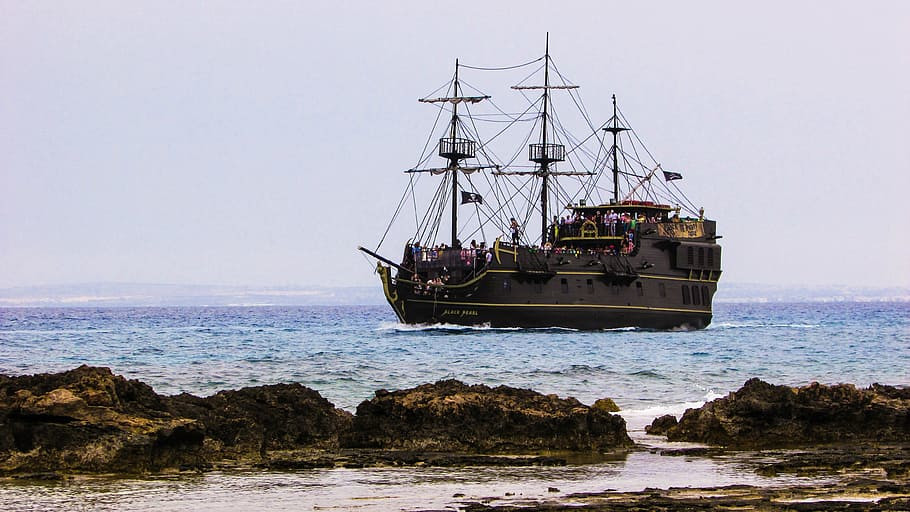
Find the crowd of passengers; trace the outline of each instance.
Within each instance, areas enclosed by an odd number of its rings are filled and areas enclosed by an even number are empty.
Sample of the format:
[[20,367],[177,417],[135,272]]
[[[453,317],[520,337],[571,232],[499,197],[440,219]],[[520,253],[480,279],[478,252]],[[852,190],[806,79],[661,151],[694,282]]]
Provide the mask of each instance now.
[[612,210],[604,212],[597,211],[596,213],[586,215],[576,210],[573,215],[568,215],[561,218],[554,216],[550,229],[550,239],[555,240],[565,237],[575,237],[582,236],[582,226],[589,221],[595,225],[597,230],[597,236],[609,236],[620,237],[635,229],[636,225],[642,223],[653,223],[660,222],[662,218],[655,216],[646,217],[643,213],[636,216],[625,213],[619,213]]
[[[464,279],[472,277],[479,271],[490,265],[493,257],[492,251],[487,248],[485,242],[478,243],[473,239],[468,247],[462,247],[461,243],[456,240],[455,247],[450,247],[443,243],[429,247],[422,247],[418,241],[410,245],[406,254],[405,267],[416,269],[411,278],[414,282],[414,288],[416,293],[425,295],[430,294],[433,288],[450,283],[451,276],[446,264],[460,269]],[[425,284],[414,265],[417,262],[437,262],[443,264],[434,277],[428,278]]]
[[452,259],[454,254],[457,254],[462,263],[466,266],[472,266],[480,268],[492,260],[492,253],[486,246],[486,242],[477,242],[473,239],[468,247],[463,247],[460,242],[456,240],[455,247],[451,247],[443,243],[429,247],[422,247],[419,242],[415,242],[409,246],[406,257],[405,266],[410,267],[408,263],[417,262],[429,262],[440,261],[445,257],[448,263],[456,263]]
[[[451,275],[447,265],[461,269],[462,280],[471,278],[491,264],[493,252],[486,247],[485,242],[476,243],[473,239],[468,247],[463,247],[458,243],[451,247],[443,243],[429,247],[422,247],[418,241],[409,246],[404,266],[415,269],[411,278],[415,284],[415,293],[427,295],[435,287],[450,284]],[[612,244],[603,247],[587,248],[579,248],[563,246],[554,246],[549,242],[539,247],[529,247],[531,252],[538,251],[548,257],[552,254],[579,257],[585,255],[592,257],[628,255],[635,251],[635,232],[630,230],[623,235],[620,246]],[[443,265],[436,271],[429,274],[425,283],[414,266],[415,262],[431,262]],[[436,277],[428,277],[434,273]]]
[[[423,262],[434,262],[457,263],[453,256],[465,266],[470,267],[482,268],[492,260],[493,255],[491,250],[485,247],[485,242],[478,244],[473,240],[467,249],[458,244],[455,248],[443,243],[430,248],[421,246],[418,241],[409,247],[409,256],[405,262],[405,266],[411,268],[414,261]],[[533,252],[538,251],[548,256],[551,254],[579,256],[584,255],[611,255],[628,254],[635,250],[635,232],[631,230],[624,234],[618,245],[612,244],[603,247],[587,248],[568,247],[564,245],[555,246],[549,241],[538,247],[528,247]]]
[[[668,219],[664,216],[630,215],[609,210],[586,215],[578,211],[561,218],[555,215],[549,229],[548,240],[538,248],[528,247],[532,252],[538,250],[548,257],[552,254],[578,257],[584,255],[596,257],[626,255],[634,253],[636,246],[636,228],[642,223],[673,222],[681,222],[677,213]],[[429,247],[424,247],[418,242],[409,245],[405,255],[404,267],[415,269],[412,278],[415,282],[415,292],[428,294],[431,286],[441,286],[449,283],[450,277],[447,267],[443,266],[438,274],[424,283],[416,271],[416,262],[436,262],[460,267],[466,270],[466,277],[472,277],[491,263],[493,255],[484,242],[477,243],[475,239],[465,248],[457,239],[453,248],[443,243]],[[614,244],[584,249],[557,244],[563,238],[582,236],[582,226],[590,220],[597,228],[597,237],[619,237],[618,245]],[[512,217],[510,227],[513,243],[518,246],[520,235],[520,228],[516,220]],[[699,213],[698,221],[704,218],[703,208]]]

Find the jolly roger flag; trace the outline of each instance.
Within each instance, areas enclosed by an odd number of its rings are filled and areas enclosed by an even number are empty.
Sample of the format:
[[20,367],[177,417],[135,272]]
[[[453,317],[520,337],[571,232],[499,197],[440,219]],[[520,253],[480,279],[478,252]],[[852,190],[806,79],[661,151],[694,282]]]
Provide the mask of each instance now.
[[470,192],[462,191],[461,194],[461,204],[472,203],[482,203],[482,198],[480,194]]
[[663,176],[664,174],[665,181],[669,181],[682,179],[684,177],[679,173],[675,172],[663,171]]

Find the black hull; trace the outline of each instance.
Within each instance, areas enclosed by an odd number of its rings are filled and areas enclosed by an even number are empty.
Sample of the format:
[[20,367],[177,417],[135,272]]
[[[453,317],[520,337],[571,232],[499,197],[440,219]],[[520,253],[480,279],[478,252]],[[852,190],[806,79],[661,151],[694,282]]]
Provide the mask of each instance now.
[[[537,250],[497,242],[493,249],[495,259],[466,275],[459,284],[440,286],[421,283],[402,270],[393,278],[390,267],[378,266],[387,299],[401,322],[411,324],[487,325],[493,327],[545,328],[552,327],[592,330],[632,327],[657,330],[706,328],[712,320],[712,303],[720,273],[719,246],[698,241],[699,247],[709,247],[717,251],[700,266],[701,258],[695,258],[691,266],[687,257],[677,258],[689,253],[686,242],[667,243],[666,239],[647,237],[643,246],[634,256],[601,254],[584,252],[569,254],[544,253]],[[451,269],[455,266],[450,261],[437,264]],[[422,262],[417,267],[425,269],[430,265]]]

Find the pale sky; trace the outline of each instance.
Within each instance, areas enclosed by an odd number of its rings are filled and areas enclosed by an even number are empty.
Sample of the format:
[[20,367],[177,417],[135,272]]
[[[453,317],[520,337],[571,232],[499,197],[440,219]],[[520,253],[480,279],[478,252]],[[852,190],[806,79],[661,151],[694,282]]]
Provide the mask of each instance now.
[[[482,67],[517,64],[542,56],[545,32],[550,32],[550,51],[564,72],[580,85],[588,110],[599,124],[609,118],[609,96],[614,92],[650,150],[667,167],[684,173],[683,191],[718,221],[724,249],[724,281],[785,284],[910,285],[910,229],[907,224],[910,177],[910,2],[606,2],[158,2],[33,2],[0,0],[0,287],[101,282],[282,286],[378,284],[371,265],[355,250],[358,245],[375,246],[408,182],[403,170],[415,165],[436,113],[416,101],[449,79],[455,59]],[[408,232],[404,228],[382,247],[397,259]]]

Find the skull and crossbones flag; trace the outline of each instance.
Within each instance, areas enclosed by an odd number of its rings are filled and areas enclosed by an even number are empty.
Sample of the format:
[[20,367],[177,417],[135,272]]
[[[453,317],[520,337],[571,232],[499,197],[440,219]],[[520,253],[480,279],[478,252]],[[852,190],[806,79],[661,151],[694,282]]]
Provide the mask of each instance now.
[[470,192],[462,191],[461,194],[461,204],[472,203],[482,203],[482,198],[480,194]]

